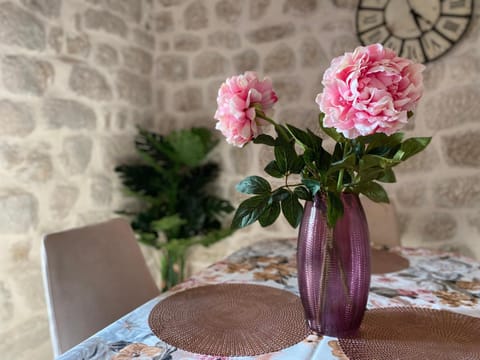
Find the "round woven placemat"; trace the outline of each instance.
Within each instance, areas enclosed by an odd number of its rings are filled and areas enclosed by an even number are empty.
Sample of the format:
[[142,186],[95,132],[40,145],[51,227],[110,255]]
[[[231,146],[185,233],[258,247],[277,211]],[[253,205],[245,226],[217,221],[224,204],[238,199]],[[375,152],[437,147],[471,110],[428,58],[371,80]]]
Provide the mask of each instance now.
[[154,334],[163,341],[180,349],[199,354],[218,356],[251,356],[278,351],[304,340],[308,334],[300,298],[289,292],[265,286],[246,284],[218,284],[192,288],[173,295],[158,303],[152,310],[149,317],[149,324]]
[[340,346],[349,359],[362,360],[376,359],[419,360],[431,359],[440,360],[458,360],[463,359],[476,360],[480,359],[480,319],[447,311],[422,308],[406,307],[373,309],[366,312],[359,333],[356,337],[339,339]]
[[409,267],[409,261],[405,258],[395,253],[391,252],[387,250],[377,249],[371,248],[371,270],[372,274],[381,274],[394,272],[399,271],[405,269]]

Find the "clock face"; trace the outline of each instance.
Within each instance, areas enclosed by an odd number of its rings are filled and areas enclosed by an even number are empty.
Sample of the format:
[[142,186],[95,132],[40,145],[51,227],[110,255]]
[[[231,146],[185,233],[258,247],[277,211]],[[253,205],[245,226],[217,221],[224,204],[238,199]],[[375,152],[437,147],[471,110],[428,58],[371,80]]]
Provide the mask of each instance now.
[[363,45],[375,43],[381,43],[386,47],[393,49],[399,56],[407,57],[417,62],[425,63],[434,60],[447,52],[464,34],[471,20],[473,12],[473,0],[360,0],[356,16],[358,37]]

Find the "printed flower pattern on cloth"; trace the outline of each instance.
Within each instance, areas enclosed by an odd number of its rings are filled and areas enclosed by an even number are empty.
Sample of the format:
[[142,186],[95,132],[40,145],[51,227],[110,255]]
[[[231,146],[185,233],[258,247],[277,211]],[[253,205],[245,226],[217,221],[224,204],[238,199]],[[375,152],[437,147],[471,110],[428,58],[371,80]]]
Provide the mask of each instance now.
[[332,60],[330,67],[325,71],[322,82],[324,88],[323,92],[317,95],[316,101],[321,111],[325,114],[324,127],[333,127],[349,139],[377,133],[393,134],[406,125],[408,118],[408,112],[413,111],[423,92],[422,72],[425,67],[405,58],[398,57],[394,51],[383,47],[379,44],[373,44],[368,46],[356,48],[354,52],[348,52],[343,55]]
[[[397,306],[410,306],[443,309],[480,317],[480,263],[470,259],[433,250],[405,248],[395,248],[393,251],[407,258],[410,264],[409,268],[393,273],[372,275],[371,288],[367,305],[368,309]],[[259,242],[238,251],[227,258],[209,267],[175,288],[175,292],[198,286],[215,283],[249,283],[262,284],[298,293],[295,265],[296,248],[294,239]],[[75,360],[81,358],[87,360],[120,360],[141,358],[151,360],[213,360],[219,357],[194,354],[169,346],[157,338],[148,326],[148,317],[152,308],[158,302],[158,298],[137,309],[126,317],[119,320],[93,337],[61,356],[59,360]],[[256,357],[242,357],[241,360],[265,360],[310,359],[319,352],[322,360],[346,360],[335,339],[310,335],[305,340],[294,346],[275,353],[267,354]],[[269,273],[275,275],[275,279],[263,279],[255,273]],[[223,360],[235,358],[219,358]],[[163,293],[160,298],[167,295]]]

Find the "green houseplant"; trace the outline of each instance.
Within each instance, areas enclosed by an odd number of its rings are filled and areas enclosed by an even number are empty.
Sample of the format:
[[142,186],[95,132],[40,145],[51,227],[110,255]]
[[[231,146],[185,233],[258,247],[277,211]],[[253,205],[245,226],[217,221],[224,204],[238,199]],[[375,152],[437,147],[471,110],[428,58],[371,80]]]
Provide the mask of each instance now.
[[132,217],[132,227],[137,234],[140,242],[160,250],[164,253],[161,269],[165,290],[183,280],[184,275],[186,251],[191,246],[197,244],[207,246],[229,235],[232,231],[222,227],[222,217],[234,210],[230,202],[215,195],[211,185],[218,175],[219,167],[216,163],[208,160],[208,155],[217,143],[210,130],[203,128],[193,128],[174,131],[165,136],[139,128],[135,143],[135,147],[140,158],[140,163],[120,165],[114,170],[118,173],[128,195],[136,197],[141,202],[141,210],[134,212],[122,211],[121,213]]

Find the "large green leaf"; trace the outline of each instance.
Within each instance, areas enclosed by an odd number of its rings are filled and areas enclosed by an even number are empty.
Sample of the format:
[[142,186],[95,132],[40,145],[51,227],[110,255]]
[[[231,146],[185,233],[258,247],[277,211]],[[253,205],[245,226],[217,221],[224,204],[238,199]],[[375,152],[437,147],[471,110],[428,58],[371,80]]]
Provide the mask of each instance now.
[[302,217],[303,212],[303,208],[296,194],[290,192],[288,197],[281,202],[282,211],[285,217],[291,226],[295,228],[299,225]]
[[270,225],[273,224],[280,214],[281,210],[280,203],[278,202],[274,202],[268,206],[267,207],[263,213],[259,218],[259,222],[263,228]]
[[316,193],[318,193],[321,189],[322,187],[321,182],[315,179],[304,178],[303,177],[302,182],[310,192],[312,197],[314,197]]
[[281,171],[277,164],[276,160],[273,160],[269,162],[264,169],[265,172],[271,176],[277,178],[282,178],[284,174]]
[[401,145],[399,152],[403,152],[400,158],[403,162],[404,161],[409,158],[422,151],[427,147],[431,140],[431,137],[413,137],[415,138],[410,138],[404,141]]
[[388,195],[384,188],[379,184],[375,182],[372,181],[361,185],[356,188],[357,191],[363,194],[369,198],[370,199],[376,202],[381,202],[388,203],[389,201]]
[[259,176],[249,176],[236,185],[236,190],[242,193],[249,194],[261,194],[270,193],[271,187],[268,181],[263,178]]
[[239,206],[236,211],[231,225],[233,229],[242,228],[247,226],[253,223],[258,220],[265,210],[269,203],[270,196],[262,195],[257,195],[243,201]]
[[273,137],[269,135],[265,134],[261,134],[259,135],[252,141],[256,144],[264,144],[269,146],[273,146],[275,145],[275,141]]
[[327,223],[329,227],[333,228],[336,224],[338,219],[342,217],[344,213],[344,209],[343,204],[339,195],[339,194],[332,192],[328,192],[327,197]]

